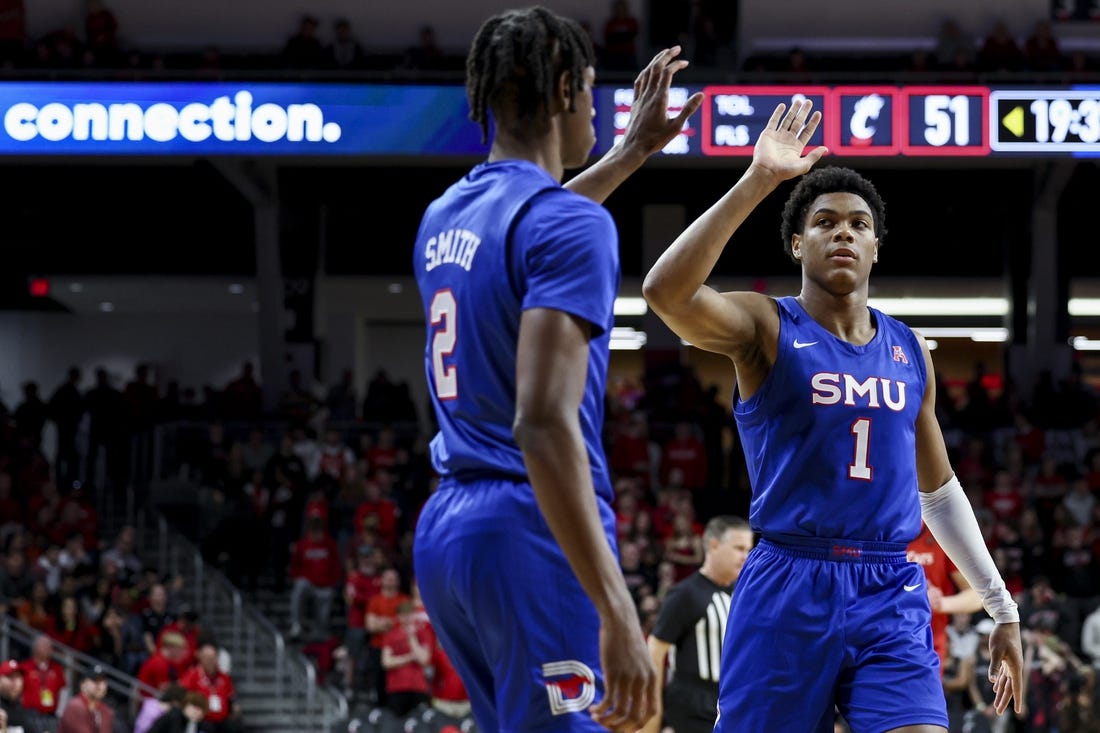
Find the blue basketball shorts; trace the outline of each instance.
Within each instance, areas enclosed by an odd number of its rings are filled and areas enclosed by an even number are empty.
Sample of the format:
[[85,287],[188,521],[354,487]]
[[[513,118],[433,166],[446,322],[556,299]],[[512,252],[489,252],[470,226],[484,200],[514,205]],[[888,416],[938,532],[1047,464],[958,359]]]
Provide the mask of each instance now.
[[924,724],[949,725],[930,624],[931,616],[924,573],[919,565],[906,561],[905,544],[785,537],[762,539],[749,554],[734,592],[723,648],[716,733],[833,733],[834,705],[846,719],[853,733],[882,733],[902,726]]
[[[529,483],[492,479],[461,483],[445,479],[420,512],[414,539],[414,568],[422,598],[436,634],[466,686],[479,730],[505,733],[605,730],[590,718],[587,709],[602,697],[603,682],[599,661],[599,617],[542,517]],[[608,504],[598,498],[602,524],[614,549],[614,513]]]

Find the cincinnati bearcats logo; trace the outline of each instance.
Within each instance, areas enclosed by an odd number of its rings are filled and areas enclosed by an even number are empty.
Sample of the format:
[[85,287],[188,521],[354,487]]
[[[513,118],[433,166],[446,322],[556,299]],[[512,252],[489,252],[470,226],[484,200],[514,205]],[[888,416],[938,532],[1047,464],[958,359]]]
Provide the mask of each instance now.
[[543,664],[542,669],[552,715],[560,715],[584,711],[594,702],[596,692],[594,672],[590,667],[576,660],[566,660]]

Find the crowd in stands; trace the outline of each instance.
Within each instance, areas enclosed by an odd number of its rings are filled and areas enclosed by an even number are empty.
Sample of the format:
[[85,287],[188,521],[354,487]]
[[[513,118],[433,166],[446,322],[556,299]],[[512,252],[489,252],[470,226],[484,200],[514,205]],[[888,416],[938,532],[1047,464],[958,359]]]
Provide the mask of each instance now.
[[[832,49],[825,53],[797,46],[779,52],[738,48],[738,4],[713,0],[658,0],[637,8],[628,0],[610,0],[604,17],[579,19],[591,35],[602,72],[635,74],[653,50],[676,44],[683,46],[694,67],[708,73],[776,73],[788,77],[814,77],[848,71],[883,73],[911,72],[958,83],[982,74],[1008,72],[1080,74],[1098,71],[1099,54],[1078,48],[1062,50],[1051,20],[1041,18],[1028,28],[1009,28],[1004,21],[993,21],[988,28],[964,28],[952,17],[944,20],[931,46],[915,38],[912,49]],[[263,52],[209,46],[185,52],[164,52],[127,43],[125,21],[101,0],[85,0],[81,17],[74,16],[71,24],[36,37],[27,36],[25,0],[0,0],[0,66],[9,73],[29,70],[62,73],[73,70],[97,70],[136,74],[168,70],[213,77],[257,70],[303,72],[364,71],[421,74],[462,74],[465,49],[440,47],[431,23],[409,29],[406,47],[368,48],[358,39],[351,21],[345,17],[323,18],[303,13],[281,45]]]
[[[151,370],[142,366],[122,391],[105,372],[83,393],[78,371],[44,400],[28,384],[14,409],[0,408],[0,509],[4,558],[0,586],[6,612],[41,632],[43,643],[64,643],[166,690],[173,682],[219,700],[215,647],[205,653],[200,621],[180,605],[188,590],[141,562],[128,529],[104,544],[92,496],[99,491],[82,450],[60,444],[52,461],[38,447],[45,424],[80,416],[77,443],[109,452],[88,414],[99,404],[110,404],[124,453],[136,450],[133,438],[156,426],[164,427],[161,471],[201,485],[198,534],[206,557],[247,591],[264,585],[290,599],[291,617],[285,633],[316,661],[319,674],[362,702],[400,716],[428,708],[458,717],[469,713],[465,692],[433,636],[418,595],[410,552],[417,514],[436,484],[426,446],[434,426],[422,424],[407,385],[378,372],[360,395],[349,371],[325,390],[296,375],[273,411],[263,411],[259,377],[245,364],[239,376],[219,389],[205,388],[202,403],[190,389],[154,385]],[[1020,606],[1029,666],[1026,711],[1015,731],[1088,731],[1097,719],[1096,677],[1100,664],[1100,400],[1077,369],[1061,382],[1045,376],[1026,397],[978,365],[970,381],[938,385],[938,412],[954,465],[973,503],[986,541]],[[666,591],[702,561],[701,526],[717,512],[748,515],[748,476],[728,407],[686,367],[656,367],[639,380],[613,379],[607,402],[606,449],[614,478],[620,561],[645,631],[651,627]],[[984,613],[956,618],[944,688],[957,719],[991,723],[979,643]],[[24,705],[30,708],[46,699],[24,686]],[[56,481],[70,461],[76,480]],[[56,409],[75,389],[69,412]]]
[[[154,384],[154,371],[142,364],[121,391],[103,369],[86,391],[77,369],[45,399],[36,384],[24,384],[22,402],[0,409],[0,595],[4,611],[40,634],[37,642],[4,668],[22,678],[21,705],[35,714],[57,715],[63,692],[43,662],[52,644],[65,644],[139,678],[160,691],[177,684],[207,699],[207,721],[223,714],[234,721],[231,678],[221,679],[216,650],[184,603],[188,590],[143,562],[130,527],[107,539],[100,526],[96,498],[128,475],[95,469],[113,449],[132,457],[140,438],[159,425],[174,450],[162,450],[164,470],[206,488],[197,531],[206,555],[247,592],[263,582],[290,599],[289,637],[316,661],[320,676],[364,702],[399,716],[428,707],[460,716],[469,712],[463,688],[435,640],[419,599],[411,559],[412,527],[435,482],[426,446],[433,427],[421,424],[407,385],[379,370],[360,394],[349,371],[323,392],[296,374],[273,411],[263,411],[261,384],[250,364],[220,390],[206,387],[201,404],[192,390]],[[1060,383],[1046,375],[1026,397],[979,365],[969,383],[938,385],[938,412],[957,473],[975,506],[982,532],[1020,606],[1030,666],[1026,711],[1015,731],[1089,731],[1056,722],[1088,708],[1095,722],[1100,642],[1100,398],[1076,369]],[[647,632],[669,587],[692,572],[702,560],[702,525],[717,512],[748,515],[748,475],[727,406],[688,369],[673,365],[652,369],[641,381],[614,380],[608,395],[605,430],[608,461],[614,475],[620,562]],[[956,619],[945,687],[958,718],[986,716],[985,686],[970,684],[981,675],[981,613]],[[56,438],[56,455],[46,458],[41,442],[49,424]],[[72,429],[73,446],[60,438]],[[100,456],[84,455],[94,445]]]
[[[87,462],[77,444],[109,455],[117,439],[126,451],[146,427],[136,384],[125,392],[113,389],[102,370],[95,387],[80,391],[80,372],[75,371],[44,401],[34,383],[23,385],[23,398],[12,411],[0,402],[0,613],[23,628],[33,641],[22,645],[14,634],[5,640],[11,658],[0,661],[0,707],[6,712],[9,725],[22,725],[27,733],[185,730],[187,725],[171,728],[180,718],[203,723],[201,730],[228,733],[241,730],[226,655],[185,602],[195,590],[147,563],[140,552],[134,527],[124,526],[114,534],[97,507],[101,492],[111,490],[110,484],[87,481],[87,476],[106,475],[95,470],[95,456]],[[78,665],[70,668],[60,663],[74,653],[88,655],[103,666],[137,678],[159,694],[132,697],[123,689],[109,690],[103,669]],[[55,436],[56,454],[46,457],[42,438],[47,429]],[[134,380],[146,378],[143,367]]]

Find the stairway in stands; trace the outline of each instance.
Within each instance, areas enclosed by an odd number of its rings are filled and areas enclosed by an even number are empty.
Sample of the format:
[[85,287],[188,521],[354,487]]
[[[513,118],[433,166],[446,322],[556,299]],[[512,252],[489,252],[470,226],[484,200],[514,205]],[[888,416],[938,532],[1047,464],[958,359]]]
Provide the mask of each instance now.
[[139,514],[140,545],[145,552],[147,563],[169,573],[183,575],[186,592],[182,600],[200,613],[199,624],[214,634],[218,642],[230,655],[230,673],[235,685],[248,733],[336,733],[347,718],[346,701],[335,691],[316,683],[316,669],[300,652],[300,645],[290,643],[285,637],[290,592],[278,596],[269,590],[247,596],[233,587],[221,573],[204,562],[191,542],[171,529],[159,516]]

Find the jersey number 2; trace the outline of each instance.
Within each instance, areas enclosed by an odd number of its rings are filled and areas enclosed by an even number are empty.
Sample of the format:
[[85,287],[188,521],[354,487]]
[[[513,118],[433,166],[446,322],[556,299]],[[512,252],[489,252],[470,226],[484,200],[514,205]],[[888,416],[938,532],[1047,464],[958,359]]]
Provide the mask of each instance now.
[[855,438],[854,453],[854,459],[848,468],[849,478],[868,481],[872,479],[873,469],[868,463],[871,423],[870,418],[859,418],[852,424],[850,431]]
[[[448,366],[444,365],[444,357],[450,356],[453,352],[457,341],[457,330],[456,325],[457,305],[453,292],[449,289],[442,289],[434,294],[430,307],[430,322],[434,332],[431,343],[432,363],[432,370],[436,395],[439,400],[455,399],[458,395],[457,367],[453,365]],[[435,331],[438,325],[443,326]]]

